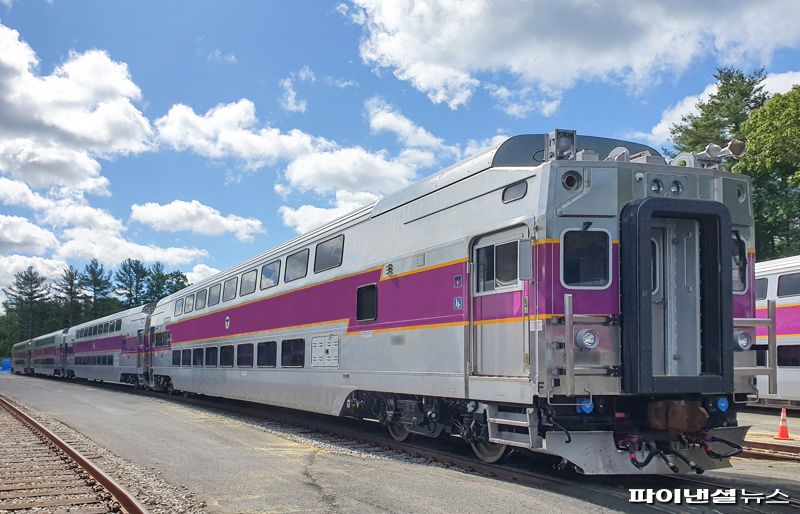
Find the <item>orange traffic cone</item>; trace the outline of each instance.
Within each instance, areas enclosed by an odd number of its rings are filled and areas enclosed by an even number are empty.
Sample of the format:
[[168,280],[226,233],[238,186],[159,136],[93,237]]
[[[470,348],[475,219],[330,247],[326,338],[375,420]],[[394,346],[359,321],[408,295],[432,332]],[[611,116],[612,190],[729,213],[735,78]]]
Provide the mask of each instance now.
[[781,408],[781,415],[778,432],[774,439],[779,440],[794,440],[789,435],[788,427],[787,422],[787,413],[786,408]]

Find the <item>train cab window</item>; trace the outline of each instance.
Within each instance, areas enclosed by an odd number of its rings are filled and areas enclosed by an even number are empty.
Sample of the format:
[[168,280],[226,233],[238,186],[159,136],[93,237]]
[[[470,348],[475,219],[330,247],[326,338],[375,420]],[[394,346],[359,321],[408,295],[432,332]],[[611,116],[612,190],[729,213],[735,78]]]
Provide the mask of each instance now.
[[304,367],[305,343],[305,339],[291,339],[289,340],[283,340],[281,348],[281,367]]
[[356,317],[358,321],[362,321],[375,320],[377,317],[377,309],[378,305],[377,296],[377,288],[376,284],[371,284],[362,286],[357,289],[357,296]]
[[203,289],[196,294],[195,299],[195,310],[199,310],[205,307],[206,303],[207,294],[207,290]]
[[257,348],[257,367],[276,367],[277,346],[276,341],[269,341],[267,342],[259,342]]
[[247,343],[245,344],[239,344],[237,347],[237,367],[253,367],[253,354],[254,352],[252,343]]
[[732,242],[732,266],[733,292],[744,292],[747,288],[747,280],[748,268],[746,244],[741,238],[738,231],[734,231]]
[[198,367],[202,367],[204,362],[204,354],[202,348],[197,348],[193,350],[192,365]]
[[205,367],[217,367],[218,348],[216,347],[206,347],[205,350]]
[[185,314],[189,313],[193,311],[194,303],[194,295],[190,295],[184,298],[184,306],[183,313]]
[[276,260],[261,267],[261,280],[260,289],[262,290],[270,288],[278,285],[280,272],[281,260]]
[[230,345],[220,347],[219,358],[219,367],[232,367],[234,362],[234,346]]
[[564,233],[561,246],[562,258],[562,281],[567,287],[576,288],[604,288],[609,284],[610,274],[610,239],[607,232],[596,230],[575,230]]
[[238,277],[234,277],[229,279],[224,282],[222,301],[228,301],[236,297],[236,292],[238,280]]
[[518,200],[522,198],[526,195],[527,191],[527,181],[522,181],[508,186],[503,190],[502,197],[502,203],[509,203]]
[[284,281],[288,282],[302,278],[307,275],[309,253],[309,249],[305,249],[288,256],[286,260],[286,269],[284,275]]
[[756,295],[756,300],[763,300],[767,298],[768,290],[768,278],[762,278],[755,281]]
[[181,362],[181,351],[179,350],[174,350],[172,353],[172,365],[175,366],[180,366]]
[[177,316],[183,313],[183,304],[184,300],[183,299],[179,299],[175,301],[174,314],[174,316]]
[[254,292],[256,288],[258,270],[254,269],[243,274],[241,278],[240,296],[248,295]]
[[187,350],[182,350],[182,366],[190,366],[191,364],[191,350],[189,349],[185,349]]
[[782,345],[777,347],[777,354],[778,366],[783,367],[800,367],[800,345]]
[[121,331],[122,325],[122,321],[123,320],[120,319],[116,320],[115,329],[117,331]]
[[318,273],[323,271],[341,266],[343,257],[344,234],[335,237],[317,244],[315,250],[314,273]]
[[477,291],[482,292],[492,291],[499,287],[515,286],[518,282],[518,241],[513,241],[505,243],[476,249]]
[[781,275],[778,280],[777,296],[782,297],[800,295],[800,273],[793,273],[791,274]]
[[209,288],[208,296],[208,300],[207,304],[209,307],[218,304],[220,300],[221,285],[219,283]]

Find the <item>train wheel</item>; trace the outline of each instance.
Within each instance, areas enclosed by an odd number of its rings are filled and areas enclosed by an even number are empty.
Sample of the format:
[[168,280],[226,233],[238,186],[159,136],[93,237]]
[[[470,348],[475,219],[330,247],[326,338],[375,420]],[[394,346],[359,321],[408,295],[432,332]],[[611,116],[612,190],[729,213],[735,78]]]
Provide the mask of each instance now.
[[399,423],[391,422],[387,426],[389,432],[391,436],[395,441],[402,442],[406,440],[409,437],[410,433],[406,427]]
[[507,445],[489,442],[490,441],[475,441],[477,442],[469,443],[475,455],[482,461],[488,463],[495,463],[501,460],[506,455],[507,449]]

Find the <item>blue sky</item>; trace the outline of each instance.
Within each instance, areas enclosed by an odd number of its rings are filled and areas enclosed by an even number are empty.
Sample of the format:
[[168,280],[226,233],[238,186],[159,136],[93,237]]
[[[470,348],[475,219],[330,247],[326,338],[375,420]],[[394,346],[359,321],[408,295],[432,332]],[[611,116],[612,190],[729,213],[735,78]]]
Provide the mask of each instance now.
[[690,2],[543,2],[466,1],[394,2],[220,2],[202,1],[140,2],[0,0],[0,286],[31,263],[51,278],[67,263],[81,267],[94,256],[113,268],[125,257],[163,261],[196,279],[232,265],[342,213],[394,191],[509,135],[572,127],[580,133],[632,139],[664,147],[670,125],[712,89],[715,67],[767,68],[766,89],[779,93],[800,82],[800,18],[792,1],[708,2],[699,7]]

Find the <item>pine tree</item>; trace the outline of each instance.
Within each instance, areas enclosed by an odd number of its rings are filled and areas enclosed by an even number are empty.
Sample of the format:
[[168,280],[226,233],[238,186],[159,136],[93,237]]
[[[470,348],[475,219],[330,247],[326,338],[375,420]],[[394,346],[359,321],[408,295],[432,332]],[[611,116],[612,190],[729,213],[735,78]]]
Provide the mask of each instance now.
[[676,153],[696,151],[702,151],[710,142],[724,147],[732,138],[743,139],[742,126],[749,114],[763,105],[767,97],[762,84],[765,74],[762,68],[747,75],[737,68],[719,68],[714,76],[717,82],[717,91],[709,97],[707,101],[702,101],[697,104],[698,114],[683,115],[680,123],[672,125],[670,132]]
[[49,289],[45,284],[46,278],[41,275],[30,265],[27,269],[15,274],[13,284],[6,289],[1,289],[7,298],[6,308],[16,312],[18,324],[18,336],[20,340],[26,340],[41,334],[46,321],[49,293]]
[[188,280],[186,276],[183,272],[177,270],[172,272],[167,275],[168,278],[166,290],[166,295],[172,294],[183,289],[188,286]]
[[164,297],[167,296],[167,287],[169,283],[169,275],[165,272],[163,263],[156,261],[150,268],[146,283],[146,291],[144,295],[144,303],[155,302]]
[[83,304],[87,298],[82,285],[80,272],[70,264],[64,270],[59,280],[53,284],[52,289],[63,307],[63,317],[64,325],[69,326],[77,324],[81,321],[81,312]]
[[103,315],[104,309],[104,300],[107,300],[112,290],[111,275],[111,271],[106,271],[103,265],[95,258],[90,261],[85,267],[81,277],[81,284],[90,291],[91,303],[91,318],[97,318]]
[[129,258],[122,262],[119,269],[114,276],[116,283],[116,292],[124,298],[128,307],[139,305],[143,302],[146,282],[148,276],[148,269],[138,260],[134,260]]

